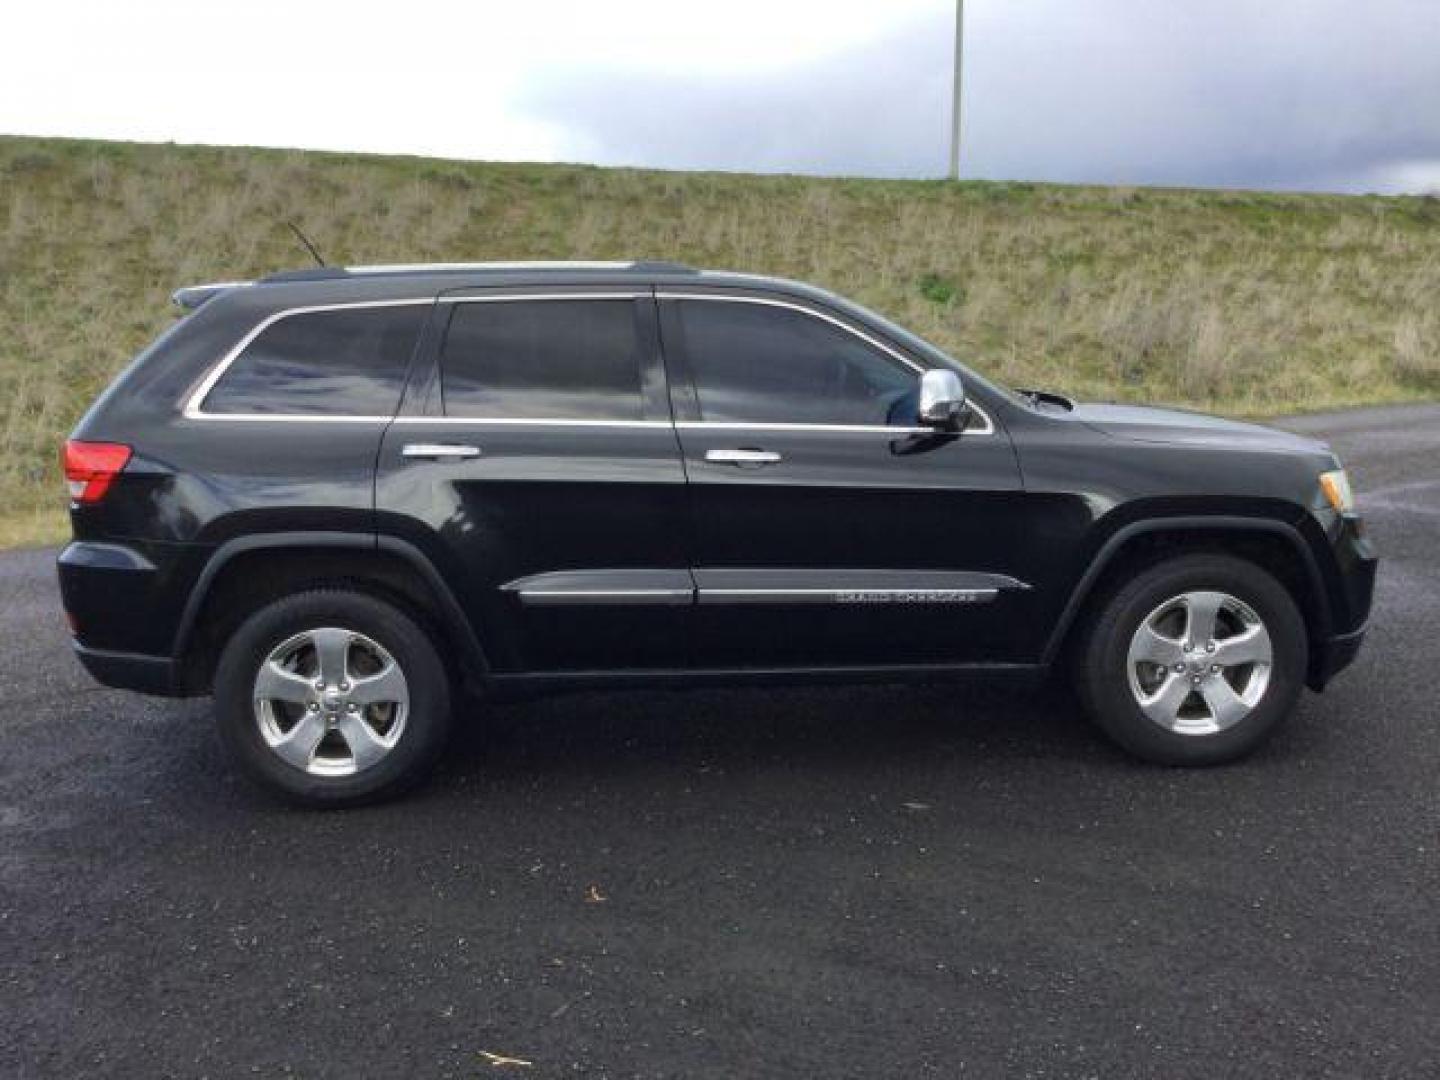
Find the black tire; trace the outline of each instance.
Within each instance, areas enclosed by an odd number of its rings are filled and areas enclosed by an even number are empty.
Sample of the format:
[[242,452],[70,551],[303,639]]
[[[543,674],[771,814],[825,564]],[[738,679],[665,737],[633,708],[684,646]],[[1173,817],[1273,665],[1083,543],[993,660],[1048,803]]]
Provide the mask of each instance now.
[[[215,709],[221,736],[237,764],[250,779],[289,801],[313,807],[343,807],[384,800],[407,790],[428,775],[444,747],[451,724],[450,684],[445,666],[432,639],[416,621],[395,606],[358,591],[325,589],[307,592],[269,604],[249,617],[228,640],[220,656],[214,682]],[[258,672],[270,653],[293,636],[329,626],[357,632],[385,649],[404,674],[409,710],[393,747],[369,767],[345,776],[318,776],[283,759],[263,738],[253,695]]]
[[[1191,554],[1152,565],[1115,588],[1099,602],[1091,619],[1081,629],[1082,637],[1075,655],[1076,690],[1087,713],[1115,742],[1138,757],[1157,764],[1195,766],[1216,764],[1239,759],[1268,739],[1291,711],[1304,684],[1309,642],[1304,620],[1288,590],[1265,570],[1245,560],[1220,554]],[[1273,655],[1268,686],[1248,714],[1229,727],[1206,734],[1178,733],[1147,717],[1131,688],[1127,667],[1130,644],[1142,621],[1173,597],[1196,591],[1223,592],[1249,606],[1269,632]]]

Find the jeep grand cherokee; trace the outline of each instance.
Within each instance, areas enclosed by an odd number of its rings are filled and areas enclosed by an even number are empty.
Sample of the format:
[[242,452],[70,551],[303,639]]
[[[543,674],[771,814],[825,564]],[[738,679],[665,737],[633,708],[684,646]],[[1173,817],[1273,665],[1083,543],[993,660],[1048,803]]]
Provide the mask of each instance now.
[[1056,394],[1004,390],[904,329],[833,294],[792,282],[656,263],[479,265],[317,269],[177,292],[186,315],[137,358],[89,410],[64,450],[75,539],[59,558],[64,601],[80,659],[99,682],[158,695],[213,694],[221,733],[244,771],[299,802],[332,805],[385,797],[418,780],[441,752],[457,700],[561,688],[806,679],[930,680],[963,674],[1072,672],[1084,710],[1122,747],[1155,763],[1202,764],[1234,759],[1262,742],[1291,709],[1303,685],[1318,690],[1357,654],[1368,613],[1376,564],[1339,461],[1323,444],[1271,429],[1172,410],[1073,402]]

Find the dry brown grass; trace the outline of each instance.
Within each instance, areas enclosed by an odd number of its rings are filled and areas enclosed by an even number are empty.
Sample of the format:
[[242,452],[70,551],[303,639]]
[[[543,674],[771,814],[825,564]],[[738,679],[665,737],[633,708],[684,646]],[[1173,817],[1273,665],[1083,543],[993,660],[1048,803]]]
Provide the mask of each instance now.
[[282,223],[298,220],[333,262],[652,257],[803,278],[854,296],[1009,383],[1054,388],[1076,396],[1173,402],[1237,414],[1257,415],[1440,396],[1440,202],[1434,199],[1268,195],[1003,184],[834,180],[472,163],[307,153],[0,138],[0,504],[6,509],[0,544],[51,539],[61,527],[57,447],[86,404],[135,351],[172,319],[167,294],[180,283],[256,275],[307,261]]

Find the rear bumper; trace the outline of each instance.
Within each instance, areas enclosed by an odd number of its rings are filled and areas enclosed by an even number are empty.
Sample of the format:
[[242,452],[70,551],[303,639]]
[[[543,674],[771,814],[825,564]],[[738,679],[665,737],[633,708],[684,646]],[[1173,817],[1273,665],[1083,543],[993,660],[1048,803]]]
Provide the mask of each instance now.
[[62,601],[74,635],[72,646],[83,667],[98,682],[106,686],[162,696],[182,696],[181,665],[171,656],[180,583],[188,578],[180,572],[180,559],[190,553],[190,547],[137,542],[75,541],[62,550],[57,565]]
[[182,559],[191,549],[177,545],[145,545],[141,542],[77,541],[67,546],[56,561],[62,600],[73,630],[86,648],[164,657],[172,652],[182,588],[189,575],[182,574]]
[[175,662],[170,658],[95,649],[73,642],[74,651],[81,664],[94,679],[105,686],[161,696],[183,696]]

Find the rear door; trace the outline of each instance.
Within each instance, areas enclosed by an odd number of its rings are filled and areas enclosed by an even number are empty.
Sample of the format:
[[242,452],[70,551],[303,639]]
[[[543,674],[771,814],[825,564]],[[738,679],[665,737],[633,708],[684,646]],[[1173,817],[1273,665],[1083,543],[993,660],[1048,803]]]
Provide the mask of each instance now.
[[680,290],[660,293],[662,334],[678,428],[690,482],[697,605],[693,643],[698,667],[843,667],[1004,662],[1015,657],[1026,583],[1018,577],[1017,563],[1026,546],[1022,484],[1009,438],[978,402],[965,432],[942,434],[915,424],[921,361],[854,322],[817,305],[761,295]]
[[466,607],[493,669],[500,672],[555,672],[680,666],[686,659],[686,616],[694,596],[686,555],[685,477],[663,383],[653,299],[648,289],[606,288],[581,290],[480,290],[443,296],[419,372],[380,450],[376,490],[380,529],[423,546]]

